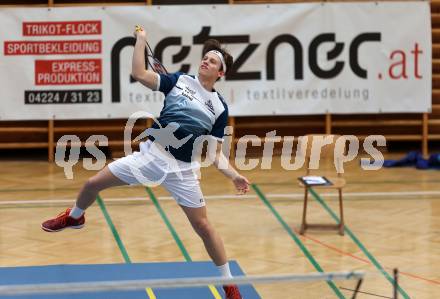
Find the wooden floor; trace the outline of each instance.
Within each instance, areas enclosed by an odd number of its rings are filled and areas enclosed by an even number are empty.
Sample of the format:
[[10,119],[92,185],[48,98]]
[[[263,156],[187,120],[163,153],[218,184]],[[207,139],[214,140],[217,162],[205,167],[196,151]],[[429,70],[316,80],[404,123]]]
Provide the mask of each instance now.
[[[440,171],[422,171],[411,168],[399,168],[365,171],[360,168],[358,160],[346,166],[347,187],[345,193],[345,217],[347,226],[360,243],[355,243],[348,234],[342,237],[332,231],[309,231],[300,240],[324,271],[364,270],[369,273],[360,290],[371,294],[361,294],[356,298],[391,298],[393,293],[391,285],[372,261],[371,256],[390,274],[396,266],[400,272],[399,280],[402,289],[411,298],[440,298]],[[74,180],[66,180],[62,168],[46,162],[2,161],[0,177],[0,266],[27,266],[32,265],[121,263],[125,261],[99,206],[95,203],[87,212],[87,223],[84,229],[50,233],[43,232],[40,227],[42,221],[55,215],[72,204],[80,185],[95,172],[84,170],[79,166],[74,169]],[[224,240],[229,258],[236,260],[247,274],[272,274],[317,272],[313,265],[271,211],[253,190],[245,197],[235,196],[231,183],[212,167],[202,171],[202,186],[207,202],[210,219]],[[122,187],[107,190],[101,194],[110,216],[132,262],[183,261],[184,257],[143,187]],[[297,186],[296,179],[303,172],[282,170],[279,159],[274,158],[272,171],[259,169],[243,172],[265,195],[284,221],[296,232],[300,224],[303,190]],[[201,242],[192,230],[180,209],[162,187],[152,189],[191,257],[195,261],[209,259]],[[258,285],[256,287],[262,298],[337,298],[333,290],[324,282],[313,283]],[[335,222],[326,211],[312,199],[309,217],[310,222]],[[355,283],[335,282],[348,299],[352,293],[344,288],[354,288]],[[333,210],[337,211],[336,196],[324,193],[323,197]],[[369,251],[369,258],[362,249]]]

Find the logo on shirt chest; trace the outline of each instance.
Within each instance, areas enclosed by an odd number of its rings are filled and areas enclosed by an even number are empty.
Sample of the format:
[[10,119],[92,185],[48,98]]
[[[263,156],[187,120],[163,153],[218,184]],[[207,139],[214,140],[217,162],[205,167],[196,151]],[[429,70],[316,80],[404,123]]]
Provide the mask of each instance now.
[[207,102],[206,100],[205,103],[204,102],[206,108],[213,114],[215,115],[215,113],[212,101],[209,98]]
[[191,101],[196,100],[198,100],[196,96],[196,92],[197,91],[193,90],[187,86],[182,87],[184,88],[178,86],[178,88],[182,90],[181,95],[185,97]]
[[177,88],[181,90],[181,95],[191,101],[196,101],[204,105],[205,108],[215,116],[215,112],[213,104],[211,99],[205,100],[201,99],[199,94],[198,94],[196,90],[194,90],[187,86],[178,86],[176,85]]

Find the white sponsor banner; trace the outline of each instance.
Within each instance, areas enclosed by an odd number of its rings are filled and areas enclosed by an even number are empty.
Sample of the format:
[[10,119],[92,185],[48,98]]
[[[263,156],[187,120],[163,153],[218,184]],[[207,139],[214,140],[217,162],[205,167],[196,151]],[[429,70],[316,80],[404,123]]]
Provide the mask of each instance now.
[[170,72],[181,71],[196,75],[200,61],[203,41],[212,37],[223,42],[235,58],[235,65],[230,75],[216,84],[216,88],[228,102],[231,116],[345,113],[427,112],[431,110],[431,31],[429,2],[317,3],[262,5],[131,6],[97,7],[23,8],[0,8],[0,36],[1,42],[0,77],[1,87],[0,120],[39,119],[126,118],[133,112],[143,110],[158,116],[163,104],[163,95],[130,80],[131,62],[134,40],[132,33],[137,23],[146,28],[150,45]]

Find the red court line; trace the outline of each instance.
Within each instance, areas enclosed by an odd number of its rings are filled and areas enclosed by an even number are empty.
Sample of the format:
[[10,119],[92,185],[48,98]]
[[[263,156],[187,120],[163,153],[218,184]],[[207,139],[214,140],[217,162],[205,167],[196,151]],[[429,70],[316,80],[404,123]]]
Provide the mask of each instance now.
[[[370,261],[359,257],[350,253],[341,250],[331,245],[329,245],[317,239],[313,238],[309,236],[301,235],[300,236],[299,231],[295,230],[296,233],[301,237],[305,239],[308,239],[325,247],[339,253],[340,254],[346,256],[348,256],[365,263],[371,265]],[[436,284],[440,285],[440,281],[432,279],[426,278],[413,274],[406,272],[399,271],[400,274],[406,276],[424,281],[429,283]],[[388,268],[388,270],[393,270],[390,268]]]

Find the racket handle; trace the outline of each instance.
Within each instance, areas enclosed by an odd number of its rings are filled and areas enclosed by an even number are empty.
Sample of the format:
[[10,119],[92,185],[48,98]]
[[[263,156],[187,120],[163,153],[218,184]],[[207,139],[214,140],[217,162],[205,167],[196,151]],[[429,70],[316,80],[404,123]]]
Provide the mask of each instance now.
[[135,31],[138,32],[142,31],[142,30],[141,26],[137,25],[135,27]]

